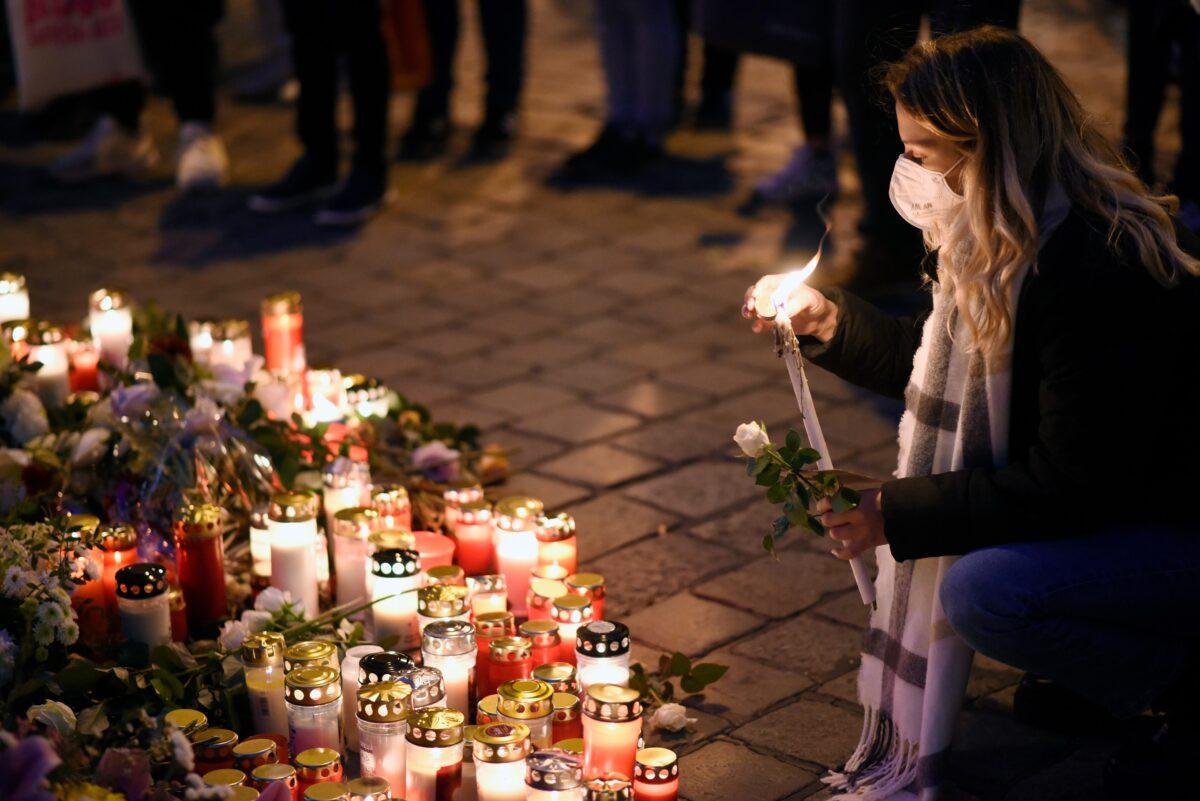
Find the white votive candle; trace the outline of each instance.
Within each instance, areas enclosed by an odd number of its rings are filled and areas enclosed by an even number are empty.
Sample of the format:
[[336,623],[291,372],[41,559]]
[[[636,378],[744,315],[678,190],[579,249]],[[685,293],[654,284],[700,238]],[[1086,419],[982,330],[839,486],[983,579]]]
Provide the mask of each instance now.
[[529,727],[521,723],[493,723],[477,727],[474,734],[473,757],[478,801],[524,801],[526,796],[525,775],[525,760],[532,750]]
[[[378,514],[369,507],[356,506],[343,509],[336,513],[333,531],[334,562],[336,585],[336,602],[338,606],[358,606],[366,600],[366,584],[367,560],[370,550],[368,539]],[[358,618],[365,617],[365,612],[355,613]]]
[[362,685],[357,691],[356,722],[360,747],[360,763],[363,776],[385,778],[399,799],[405,790],[407,719],[412,710],[410,704],[411,688],[402,682],[381,682]]
[[585,797],[582,775],[582,759],[579,755],[557,748],[534,751],[527,758],[525,764],[526,773],[527,801],[584,801]]
[[454,798],[461,783],[461,773],[465,717],[461,711],[445,709],[427,709],[410,716],[407,737],[406,770],[406,801],[438,801]]
[[345,508],[370,506],[370,475],[367,463],[350,459],[346,457],[338,457],[327,465],[322,474],[325,521],[326,531],[330,533],[331,541],[336,513]]
[[0,324],[14,320],[24,320],[30,317],[30,303],[25,276],[9,272],[0,272]]
[[138,563],[121,568],[116,573],[116,592],[122,632],[127,640],[145,645],[150,648],[169,643],[171,636],[169,603],[165,567],[152,563]]
[[492,517],[495,554],[498,572],[505,576],[511,609],[517,617],[525,617],[527,613],[527,596],[531,569],[536,566],[538,555],[538,542],[535,529],[544,507],[540,500],[524,496],[513,496],[501,500],[496,504]]
[[475,626],[467,621],[458,620],[434,621],[426,627],[422,634],[422,651],[423,661],[426,666],[440,671],[444,682],[447,707],[469,713],[474,704],[475,685],[476,645]]
[[318,535],[315,513],[315,497],[304,493],[282,493],[273,497],[268,519],[271,553],[271,586],[291,594],[293,601],[303,604],[303,614],[311,620],[319,614],[319,591],[317,563],[318,555]]
[[359,685],[358,678],[360,674],[359,667],[361,657],[384,650],[378,645],[366,644],[348,648],[340,664],[343,704],[343,727],[347,749],[358,751],[358,729],[356,721],[357,706],[356,702]]
[[133,340],[132,328],[133,324],[132,314],[124,294],[118,290],[98,289],[90,295],[89,327],[95,348],[102,359],[118,367],[124,368],[128,359],[128,352]]
[[34,377],[35,390],[45,406],[54,408],[62,406],[70,392],[69,373],[69,358],[67,341],[62,329],[57,326],[42,322],[31,323],[27,338],[29,349],[29,363],[37,362],[41,365]]
[[377,551],[371,556],[373,596],[375,602],[371,608],[374,638],[378,643],[394,636],[395,640],[391,647],[397,650],[411,650],[420,646],[420,637],[417,592],[421,582],[419,567],[419,554],[414,550],[388,548]]
[[342,704],[340,674],[337,669],[326,666],[297,668],[287,673],[285,682],[287,698],[290,750],[293,755],[312,748],[329,748],[341,754],[343,748],[342,725]]
[[284,662],[285,641],[282,634],[277,632],[261,632],[247,637],[242,646],[241,655],[255,732],[282,735],[289,729],[285,699]]

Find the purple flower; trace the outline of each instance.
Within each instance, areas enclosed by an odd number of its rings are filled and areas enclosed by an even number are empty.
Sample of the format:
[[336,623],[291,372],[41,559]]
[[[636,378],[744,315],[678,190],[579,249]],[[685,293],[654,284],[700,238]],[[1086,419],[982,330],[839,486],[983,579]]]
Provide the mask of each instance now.
[[290,801],[291,797],[291,791],[285,782],[279,781],[275,781],[268,784],[266,788],[259,794],[258,801]]
[[439,440],[435,440],[419,447],[414,450],[411,456],[411,463],[413,468],[421,472],[433,481],[444,483],[455,481],[459,475],[459,451],[448,447],[445,443]]
[[47,787],[47,775],[62,762],[49,741],[41,736],[30,736],[20,740],[8,732],[0,731],[0,745],[4,746],[0,753],[0,785],[13,801],[54,801],[54,797]]
[[133,419],[139,417],[147,411],[159,394],[159,390],[153,383],[142,383],[115,387],[110,396],[112,409],[117,416]]
[[109,788],[124,795],[127,801],[141,801],[147,794],[151,786],[150,765],[147,754],[139,749],[109,748],[103,755],[98,764],[94,779],[96,783]]

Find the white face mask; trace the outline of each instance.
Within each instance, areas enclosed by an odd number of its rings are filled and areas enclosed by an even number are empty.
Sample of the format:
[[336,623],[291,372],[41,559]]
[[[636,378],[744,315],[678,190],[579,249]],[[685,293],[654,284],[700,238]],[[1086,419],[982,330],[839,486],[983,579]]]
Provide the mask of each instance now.
[[[945,227],[946,221],[956,213],[963,201],[963,197],[952,190],[946,183],[945,174],[924,167],[902,154],[897,158],[889,188],[889,197],[900,216],[912,225],[922,230],[934,232]],[[945,172],[950,172],[964,160],[964,155]]]

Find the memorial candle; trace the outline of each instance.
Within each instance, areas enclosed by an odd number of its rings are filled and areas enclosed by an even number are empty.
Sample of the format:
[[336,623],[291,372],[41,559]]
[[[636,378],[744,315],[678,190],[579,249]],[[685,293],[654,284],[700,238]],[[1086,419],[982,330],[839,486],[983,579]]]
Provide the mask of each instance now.
[[203,773],[202,778],[203,783],[210,787],[220,787],[231,788],[243,786],[248,778],[244,771],[234,768],[223,768]]
[[555,692],[552,698],[553,713],[552,730],[552,736],[554,743],[563,740],[579,738],[583,737],[581,718],[581,700],[578,694],[567,692]]
[[89,301],[89,327],[95,348],[101,359],[119,368],[124,368],[127,363],[129,349],[133,341],[133,317],[124,294],[118,290],[98,289],[91,294]]
[[476,773],[473,754],[475,737],[479,726],[475,725],[465,725],[464,730],[464,739],[463,758],[461,776],[461,784],[455,801],[478,801],[476,782]]
[[557,622],[553,620],[533,620],[525,621],[519,628],[519,635],[530,639],[532,644],[531,657],[535,672],[539,666],[558,661],[561,654],[561,639]]
[[[338,606],[358,605],[366,600],[366,578],[370,548],[368,538],[372,532],[378,516],[373,508],[357,506],[341,509],[335,515],[333,533],[334,574],[336,583],[336,601]],[[365,616],[365,611],[357,616]]]
[[407,490],[403,485],[391,483],[373,484],[370,491],[371,505],[379,513],[378,523],[380,530],[395,529],[412,531],[412,514],[411,501]]
[[360,686],[364,684],[399,681],[401,676],[417,666],[414,660],[406,654],[393,650],[370,653],[360,658],[358,682]]
[[233,768],[233,750],[238,742],[238,736],[233,730],[214,727],[194,731],[188,736],[193,748],[194,762],[194,771],[202,775],[214,770]]
[[364,644],[347,648],[340,664],[343,704],[343,728],[347,749],[351,751],[358,751],[359,745],[356,718],[360,671],[360,661],[362,657],[383,651],[381,646],[373,644]]
[[347,409],[360,418],[385,418],[389,413],[392,394],[389,389],[376,379],[357,374],[350,374],[343,377],[346,394]]
[[419,589],[416,594],[417,598],[418,620],[421,631],[429,624],[437,620],[455,620],[470,621],[470,609],[467,604],[467,591],[465,587],[450,585],[438,585]]
[[252,738],[239,742],[233,749],[234,768],[248,775],[251,774],[256,767],[267,764],[273,764],[278,762],[278,747],[274,741],[264,738]]
[[301,375],[307,370],[307,364],[303,340],[303,312],[300,294],[296,292],[282,292],[266,297],[262,304],[262,328],[266,369],[274,373],[296,376]]
[[553,689],[544,682],[533,679],[518,679],[502,683],[498,688],[500,721],[511,723],[521,723],[529,727],[531,740],[535,748],[549,748],[553,741],[552,735],[553,713]]
[[251,784],[262,793],[272,784],[278,782],[282,783],[288,788],[292,801],[298,801],[299,791],[298,774],[296,768],[289,764],[278,764],[262,765],[254,769],[250,775]]
[[[391,783],[382,777],[370,777],[364,776],[346,783],[349,793],[349,801],[388,801],[392,798]],[[402,737],[400,746],[404,748],[404,742]]]
[[544,510],[540,500],[524,496],[514,496],[503,499],[496,505],[493,516],[493,534],[498,572],[504,575],[511,607],[516,617],[525,617],[527,613],[527,596],[531,569],[537,564],[538,543],[535,531],[537,520]]
[[320,614],[317,560],[318,533],[316,519],[316,499],[307,493],[282,493],[273,496],[268,518],[271,546],[271,585],[280,590],[290,593],[294,603],[302,604],[306,617],[313,618]]
[[37,362],[41,365],[33,378],[33,385],[37,395],[46,407],[55,408],[63,406],[70,391],[68,345],[65,335],[60,327],[44,322],[31,322],[26,337],[29,363]]
[[474,624],[460,620],[434,621],[425,627],[422,636],[422,653],[424,666],[436,669],[442,674],[446,695],[446,706],[468,713],[474,708],[476,696],[476,641]]
[[408,550],[416,552],[415,539],[410,531],[397,529],[385,529],[371,533],[368,537],[368,556],[366,560],[365,588],[367,597],[374,598],[374,576],[372,566],[371,556],[378,551],[391,549]]
[[116,573],[122,567],[137,560],[137,532],[132,526],[123,523],[103,526],[97,529],[97,538],[102,555],[103,566],[101,579],[106,608],[115,616],[117,607],[116,596]]
[[223,537],[228,522],[226,514],[220,507],[208,504],[195,504],[185,507],[178,515],[175,522],[175,538],[178,579],[184,597],[189,630],[193,635],[210,636],[216,631],[219,620],[227,616],[228,608],[226,590]]
[[369,506],[371,502],[370,495],[370,478],[369,467],[366,463],[339,456],[327,464],[322,473],[325,526],[328,533],[328,540],[332,546],[336,515],[342,509]]
[[303,792],[303,801],[349,801],[349,787],[345,782],[338,781],[334,782],[322,782],[308,786]]
[[420,646],[420,630],[417,591],[420,586],[419,555],[413,550],[389,548],[376,551],[371,557],[373,593],[375,602],[371,608],[374,637],[377,641],[393,636],[397,638],[395,648],[399,650],[411,650]]
[[[466,587],[465,575],[461,565],[439,565],[423,570],[425,586],[449,585]],[[468,589],[468,599],[470,593]]]
[[[565,693],[575,695],[580,694],[580,688],[577,677],[575,666],[565,662],[550,662],[534,668],[532,678],[548,683],[555,693]],[[556,737],[556,740],[564,738]]]
[[610,773],[633,776],[642,723],[642,707],[639,694],[636,690],[611,684],[594,684],[588,688],[583,697],[584,763],[584,775],[589,778]]
[[490,644],[492,640],[501,637],[515,636],[516,632],[515,618],[508,611],[487,612],[475,615],[476,644],[477,648],[476,663],[476,677],[477,693],[481,697],[491,694],[499,683],[491,681],[489,668],[490,660]]
[[330,782],[341,782],[344,777],[344,767],[342,758],[337,750],[325,747],[315,747],[303,751],[297,754],[295,760],[299,794],[303,795],[313,786]]
[[288,720],[285,700],[284,661],[285,642],[282,634],[277,632],[262,632],[249,635],[243,642],[241,654],[253,723],[256,731],[277,734],[286,733]]
[[678,759],[674,752],[665,748],[645,748],[637,751],[633,779],[634,801],[677,801],[679,785]]
[[493,517],[491,508],[487,501],[482,499],[462,504],[456,511],[457,522],[453,534],[456,544],[456,559],[468,575],[491,574],[495,569],[495,557],[493,537]]
[[299,668],[289,671],[285,677],[290,748],[291,752],[298,754],[311,748],[325,748],[340,753],[343,747],[342,718],[342,703],[340,673],[336,668],[322,666]]
[[577,549],[576,526],[574,518],[566,513],[539,517],[536,533],[538,541],[538,566],[558,565],[565,569],[564,577],[575,573],[577,568]]
[[286,674],[305,667],[325,667],[338,668],[337,648],[332,642],[325,640],[309,640],[295,643],[284,650],[284,665]]
[[532,750],[529,728],[521,723],[494,723],[477,727],[475,733],[473,755],[477,795],[478,801],[525,801],[526,794],[525,779],[525,759]]
[[461,516],[459,512],[462,507],[484,502],[484,493],[482,487],[476,482],[470,481],[454,482],[443,492],[444,511],[443,520],[443,525],[447,533],[456,535]]
[[341,423],[345,419],[347,412],[346,396],[342,375],[338,369],[330,367],[310,368],[305,375],[310,399],[310,407],[304,414],[305,421],[311,425],[334,423]]
[[269,524],[269,518],[270,502],[256,504],[251,511],[249,522],[249,542],[252,565],[252,583],[260,587],[268,585],[271,574],[271,546]]
[[444,566],[453,564],[455,549],[455,543],[453,539],[437,533],[428,531],[412,531],[417,551],[420,553],[421,566],[423,570],[437,566]]
[[208,728],[208,718],[204,713],[197,709],[179,708],[167,712],[164,716],[164,722],[186,734],[190,734]]
[[569,592],[563,580],[569,574],[563,566],[553,565],[537,565],[531,570],[527,598],[528,620],[551,620],[553,602]]
[[582,760],[579,756],[557,748],[534,751],[526,760],[526,801],[583,801],[585,792],[582,781]]
[[527,638],[519,637],[496,637],[489,642],[488,685],[486,689],[490,692],[505,682],[515,679],[528,679],[532,673],[531,644]]
[[9,272],[0,272],[0,323],[16,320],[24,320],[30,317],[30,302],[25,276]]
[[143,644],[151,649],[171,641],[170,613],[167,592],[166,570],[163,566],[152,563],[136,563],[120,568],[116,573],[116,592],[123,636],[130,641]]
[[411,687],[401,682],[382,682],[362,685],[357,692],[356,724],[360,746],[361,771],[364,777],[381,777],[398,793],[403,793],[405,785],[407,720],[412,711],[410,703]]
[[580,627],[593,621],[593,610],[588,597],[572,594],[568,594],[554,600],[552,611],[552,619],[558,624],[561,643],[560,660],[575,664],[575,644],[577,633]]
[[633,801],[633,793],[631,781],[624,775],[614,773],[585,780],[585,801]]
[[84,341],[77,340],[70,343],[68,349],[69,363],[69,386],[72,393],[99,391],[98,365],[99,355],[90,340]]
[[593,621],[581,627],[577,632],[576,645],[576,661],[580,688],[585,691],[590,685],[603,683],[628,686],[630,679],[631,640],[628,627],[621,623],[612,621]]
[[476,705],[475,711],[477,724],[482,725],[500,720],[499,713],[499,696],[496,694],[491,694],[480,698]]
[[461,782],[461,773],[465,718],[463,712],[447,709],[427,709],[410,716],[407,738],[405,798],[409,801],[453,801]]
[[498,612],[505,612],[507,608],[507,588],[502,575],[496,574],[466,577],[466,583],[473,614],[477,618],[483,614]]
[[410,703],[414,711],[434,707],[447,708],[445,682],[439,669],[422,666],[409,669],[401,673],[399,680],[412,688]]
[[598,620],[604,620],[604,603],[606,592],[605,581],[602,575],[595,573],[578,573],[567,577],[564,581],[571,593],[587,597],[591,603],[593,619]]

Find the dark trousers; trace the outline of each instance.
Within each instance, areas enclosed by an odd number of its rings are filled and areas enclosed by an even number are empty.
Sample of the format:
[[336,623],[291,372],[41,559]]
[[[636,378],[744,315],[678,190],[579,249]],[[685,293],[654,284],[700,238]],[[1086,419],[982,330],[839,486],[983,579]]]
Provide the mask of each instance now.
[[[129,6],[147,68],[170,99],[181,122],[193,121],[211,124],[214,119],[218,54],[214,28],[223,14],[224,0],[129,0]],[[147,99],[147,88],[138,81],[127,81],[98,89],[94,94],[98,107],[115,118],[121,126],[133,132],[138,129],[140,116]]]
[[922,13],[929,13],[934,34],[965,30],[986,23],[1016,27],[1020,0],[838,0],[835,4],[835,67],[839,89],[848,113],[852,145],[864,195],[864,212],[860,227],[865,237],[902,253],[910,252],[919,258],[920,241],[914,229],[901,219],[892,206],[887,193],[895,160],[902,151],[894,117],[878,81],[877,66],[900,58],[916,42]]
[[1154,184],[1155,149],[1154,135],[1163,106],[1172,59],[1178,57],[1182,148],[1176,165],[1172,189],[1187,198],[1200,198],[1200,106],[1200,18],[1185,0],[1130,0],[1129,9],[1127,114],[1124,131],[1125,144],[1139,173],[1148,184]]
[[345,59],[354,111],[353,139],[355,144],[354,167],[382,175],[386,172],[385,147],[388,102],[390,93],[390,74],[381,25],[380,0],[284,0],[284,13],[292,43],[292,58],[300,89],[295,128],[307,155],[319,169],[336,172],[339,156],[336,116],[340,60]]
[[[478,0],[483,42],[486,54],[486,110],[489,115],[500,116],[515,111],[518,105],[524,78],[525,45],[528,13],[526,0]],[[414,116],[426,120],[447,117],[453,81],[453,69],[460,29],[459,0],[424,0],[423,4],[429,36],[433,65],[431,81],[418,94]]]

